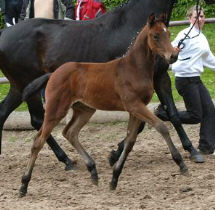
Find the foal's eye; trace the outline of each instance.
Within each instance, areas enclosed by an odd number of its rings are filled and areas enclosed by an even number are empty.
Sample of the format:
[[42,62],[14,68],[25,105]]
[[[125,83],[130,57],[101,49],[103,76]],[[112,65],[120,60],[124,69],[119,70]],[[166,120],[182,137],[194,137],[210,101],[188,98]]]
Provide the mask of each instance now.
[[153,34],[153,39],[156,41],[160,40],[159,39],[159,35],[157,34]]

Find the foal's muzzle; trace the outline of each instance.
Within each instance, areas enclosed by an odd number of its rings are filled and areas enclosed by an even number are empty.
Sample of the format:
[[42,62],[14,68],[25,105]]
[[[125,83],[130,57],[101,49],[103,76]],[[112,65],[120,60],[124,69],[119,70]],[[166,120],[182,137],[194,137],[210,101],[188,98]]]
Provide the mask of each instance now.
[[178,55],[179,54],[172,54],[170,57],[169,62],[167,63],[171,64],[177,61]]

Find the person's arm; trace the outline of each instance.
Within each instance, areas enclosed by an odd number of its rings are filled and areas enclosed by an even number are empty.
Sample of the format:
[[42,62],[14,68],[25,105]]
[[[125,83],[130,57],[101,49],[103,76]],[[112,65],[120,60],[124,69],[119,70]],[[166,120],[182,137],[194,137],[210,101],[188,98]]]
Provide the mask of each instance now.
[[203,55],[203,66],[207,67],[213,70],[214,72],[215,70],[215,57],[209,48],[208,52]]
[[66,18],[75,20],[75,7],[72,1],[73,0],[61,0],[62,2],[66,7]]
[[205,49],[206,48],[206,53],[205,51],[204,49],[204,51],[204,55],[203,53],[202,58],[203,66],[206,67],[207,67],[215,71],[215,57],[211,51],[210,48],[208,41],[204,35],[203,38],[202,43],[204,47],[204,48]]
[[101,4],[101,8],[98,10],[96,15],[95,16],[95,17],[99,17],[100,16],[106,12],[106,8],[103,2],[103,0],[94,0],[97,2]]

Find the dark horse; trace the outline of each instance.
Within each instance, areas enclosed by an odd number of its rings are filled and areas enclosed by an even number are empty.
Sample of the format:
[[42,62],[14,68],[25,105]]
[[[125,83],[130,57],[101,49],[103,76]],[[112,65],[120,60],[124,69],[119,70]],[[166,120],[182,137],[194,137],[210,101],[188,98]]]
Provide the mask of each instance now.
[[150,101],[154,91],[153,80],[155,60],[155,53],[161,56],[169,63],[174,63],[177,59],[178,51],[171,46],[169,32],[163,21],[166,20],[163,15],[157,20],[153,14],[150,16],[146,25],[141,31],[125,56],[105,63],[94,63],[68,62],[59,67],[54,73],[42,76],[31,83],[27,87],[24,91],[26,97],[39,89],[42,85],[48,81],[45,93],[46,99],[46,105],[44,122],[33,143],[31,150],[31,156],[25,173],[22,178],[22,184],[20,190],[20,197],[26,195],[27,189],[38,154],[55,126],[65,117],[71,106],[73,110],[73,114],[72,118],[65,127],[63,131],[64,136],[76,149],[83,159],[91,175],[92,180],[94,184],[98,184],[98,176],[95,162],[84,149],[78,139],[79,133],[95,112],[96,109],[114,111],[127,111],[130,115],[124,147],[119,159],[114,167],[113,172],[112,180],[110,184],[110,189],[116,189],[119,177],[123,168],[124,163],[136,140],[137,136],[137,131],[142,121],[150,123],[164,138],[171,152],[173,159],[180,168],[181,173],[187,172],[187,168],[180,154],[174,145],[171,139],[167,128],[161,120],[148,110],[147,105]]
[[[11,112],[17,108],[22,102],[22,92],[25,86],[33,80],[47,72],[51,72],[64,63],[70,61],[95,62],[105,62],[121,56],[125,53],[132,39],[146,22],[148,16],[153,12],[158,15],[163,12],[167,12],[169,20],[175,0],[130,0],[127,4],[108,12],[104,15],[96,19],[81,22],[60,20],[34,19],[23,21],[16,25],[7,29],[1,34],[0,41],[0,67],[5,75],[10,81],[10,89],[8,94],[4,100],[0,103],[0,140],[2,137],[2,130],[4,123]],[[170,79],[167,72],[168,64],[161,59],[157,59],[155,74],[154,78],[155,90],[162,104],[167,106],[168,114],[181,139],[184,149],[190,152],[191,156],[197,161],[201,162],[202,158],[198,153],[189,140],[179,120],[172,96]],[[33,127],[38,130],[42,124],[44,116],[44,111],[39,93],[27,100],[27,103],[31,117],[31,122]],[[70,160],[56,142],[52,136],[46,141],[55,153],[59,160],[66,164],[66,169],[72,168],[72,164]]]

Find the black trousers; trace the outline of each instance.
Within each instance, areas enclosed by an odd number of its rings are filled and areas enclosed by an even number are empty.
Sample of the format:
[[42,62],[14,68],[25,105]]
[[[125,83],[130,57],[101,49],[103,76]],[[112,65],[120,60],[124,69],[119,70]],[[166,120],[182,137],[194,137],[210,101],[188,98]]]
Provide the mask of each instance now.
[[20,16],[23,0],[8,0],[7,2],[6,0],[5,7],[4,19],[5,23],[9,23],[9,24],[13,25],[13,18],[15,18],[15,22],[17,23],[19,18],[20,18]]
[[189,77],[185,78],[181,77],[176,77],[175,82],[176,88],[178,92],[183,98],[186,107],[186,111],[182,111],[178,112],[181,122],[185,124],[193,124],[200,123],[200,132],[199,149],[204,152],[213,153],[215,148],[215,107],[209,93],[207,89],[199,77]]

